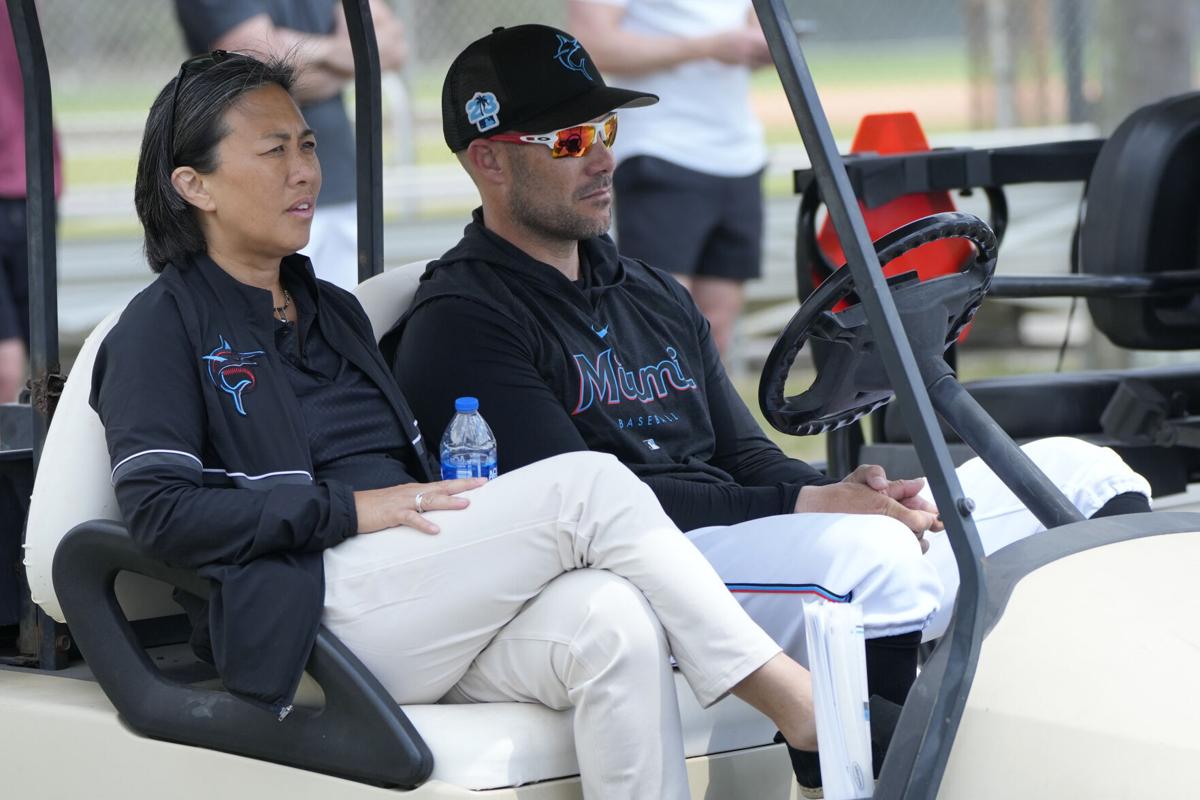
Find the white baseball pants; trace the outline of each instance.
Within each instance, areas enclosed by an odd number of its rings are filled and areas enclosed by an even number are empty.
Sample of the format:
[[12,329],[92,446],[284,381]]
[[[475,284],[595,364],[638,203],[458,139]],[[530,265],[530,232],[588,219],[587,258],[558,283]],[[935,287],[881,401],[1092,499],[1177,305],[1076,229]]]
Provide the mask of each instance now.
[[585,795],[590,798],[688,798],[677,704],[667,657],[668,649],[702,705],[712,704],[781,649],[746,615],[709,564],[668,519],[650,489],[610,455],[583,452],[561,455],[501,476],[467,495],[472,503],[466,510],[429,512],[442,533],[430,536],[404,527],[351,538],[325,552],[325,624],[357,655],[399,702],[512,700],[540,702],[555,708],[575,707],[576,748]]
[[[958,584],[957,568],[945,533],[929,533],[930,551],[923,556],[914,535],[902,524],[888,517],[839,514],[789,514],[759,519],[736,525],[704,528],[687,533],[749,613],[792,657],[807,665],[803,620],[803,601],[816,598],[862,603],[867,638],[881,637],[921,630],[926,640],[942,635],[948,625]],[[1112,497],[1129,491],[1151,496],[1148,481],[1130,469],[1115,452],[1075,439],[1063,437],[1039,440],[1022,447],[1085,516],[1090,517]],[[965,494],[977,503],[973,516],[986,553],[1045,529],[983,462],[976,457],[956,470]],[[922,495],[933,501],[928,485]]]

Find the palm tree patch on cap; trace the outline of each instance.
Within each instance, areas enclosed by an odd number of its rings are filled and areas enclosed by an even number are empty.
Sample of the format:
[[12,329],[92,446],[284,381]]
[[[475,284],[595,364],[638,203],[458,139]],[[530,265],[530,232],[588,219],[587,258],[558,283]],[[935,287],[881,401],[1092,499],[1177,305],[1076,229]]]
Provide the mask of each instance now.
[[498,113],[501,107],[494,94],[490,92],[476,92],[465,105],[468,121],[476,126],[481,133],[499,126]]

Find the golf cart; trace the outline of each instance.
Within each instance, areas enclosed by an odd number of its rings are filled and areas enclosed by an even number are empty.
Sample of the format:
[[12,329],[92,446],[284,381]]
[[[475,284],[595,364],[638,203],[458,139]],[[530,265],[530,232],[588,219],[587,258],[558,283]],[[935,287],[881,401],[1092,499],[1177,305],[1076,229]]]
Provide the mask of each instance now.
[[[926,663],[904,710],[875,794],[882,797],[987,797],[1013,794],[1086,796],[1179,795],[1200,745],[1186,723],[1198,718],[1196,700],[1181,695],[1182,676],[1200,668],[1200,646],[1181,621],[1200,609],[1182,590],[1184,571],[1200,553],[1200,514],[1179,512],[1084,522],[940,364],[943,349],[978,307],[994,280],[995,238],[985,224],[964,214],[919,221],[872,248],[782,0],[755,3],[835,225],[848,245],[844,278],[804,303],[764,370],[763,404],[784,425],[842,426],[894,394],[952,539],[962,582],[952,626]],[[87,403],[92,358],[118,313],[100,323],[85,345],[53,411],[57,366],[48,79],[33,0],[9,0],[26,85],[33,318],[36,477],[25,535],[25,572],[36,613],[28,639],[40,643],[35,666],[0,666],[0,751],[6,755],[5,789],[35,796],[205,797],[213,796],[379,798],[404,792],[414,798],[579,798],[569,715],[530,704],[397,706],[348,649],[322,629],[294,712],[282,723],[224,692],[211,668],[195,660],[185,645],[189,631],[171,592],[205,593],[196,574],[155,562],[133,547],[113,498],[103,431]],[[678,681],[693,798],[786,798],[795,785],[769,722],[732,697],[705,711]],[[383,273],[378,62],[367,0],[342,0],[355,46],[358,147],[360,294],[378,333],[387,328],[411,297],[420,263]],[[933,407],[1055,531],[984,557]],[[865,383],[809,402],[783,394],[791,361],[813,331],[846,346],[840,363]],[[977,253],[963,272],[933,281],[884,280],[877,261],[943,237],[967,237]],[[852,288],[861,302],[838,315],[826,310]],[[1158,591],[1113,592],[1140,580]]]

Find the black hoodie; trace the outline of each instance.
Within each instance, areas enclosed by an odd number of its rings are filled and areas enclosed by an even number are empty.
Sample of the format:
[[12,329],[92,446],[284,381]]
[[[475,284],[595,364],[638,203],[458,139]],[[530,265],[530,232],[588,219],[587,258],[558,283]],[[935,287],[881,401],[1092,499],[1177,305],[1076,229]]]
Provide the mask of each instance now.
[[580,242],[581,279],[574,283],[552,266],[537,261],[484,227],[479,209],[459,244],[427,268],[411,308],[382,343],[403,389],[426,431],[441,432],[452,415],[455,396],[479,396],[481,412],[497,436],[500,471],[505,472],[562,452],[590,449],[614,454],[652,487],[669,516],[684,530],[791,512],[802,485],[831,482],[811,466],[785,456],[762,432],[729,381],[710,336],[709,325],[684,289],[671,277],[636,260],[620,257],[609,236]]

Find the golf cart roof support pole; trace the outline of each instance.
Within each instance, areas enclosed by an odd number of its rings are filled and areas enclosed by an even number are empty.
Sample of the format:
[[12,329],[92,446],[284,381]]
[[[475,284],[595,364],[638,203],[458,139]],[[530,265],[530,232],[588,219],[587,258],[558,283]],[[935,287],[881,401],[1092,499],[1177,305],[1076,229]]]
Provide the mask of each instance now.
[[33,460],[35,473],[48,427],[53,401],[47,397],[50,378],[60,372],[57,310],[56,209],[53,156],[51,89],[47,61],[34,0],[6,0],[23,79],[27,184],[27,227],[30,317],[30,368],[33,391]]
[[877,336],[881,356],[912,439],[948,531],[961,579],[952,626],[939,648],[950,647],[949,663],[937,694],[911,692],[897,735],[909,739],[921,727],[916,748],[893,748],[887,758],[876,797],[928,798],[936,795],[972,681],[983,636],[983,616],[986,604],[982,547],[924,385],[857,202],[783,0],[754,0],[754,5],[836,231],[844,247],[850,270],[868,319]]
[[354,60],[355,74],[355,99],[358,277],[360,282],[383,271],[382,130],[382,112],[380,66],[378,48],[368,0],[342,0]]

